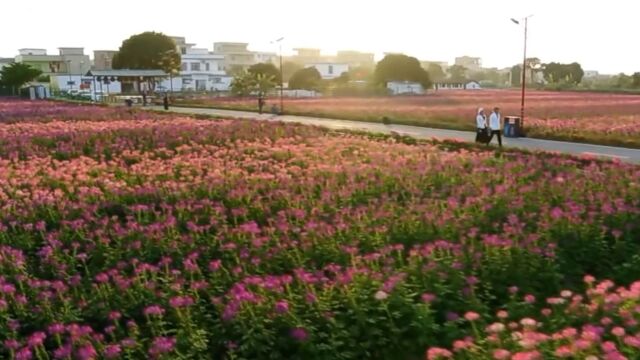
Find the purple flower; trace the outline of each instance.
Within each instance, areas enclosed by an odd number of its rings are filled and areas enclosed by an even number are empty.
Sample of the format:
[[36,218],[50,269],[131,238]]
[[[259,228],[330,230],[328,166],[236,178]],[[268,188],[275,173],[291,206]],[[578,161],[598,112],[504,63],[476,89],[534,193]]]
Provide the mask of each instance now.
[[45,333],[40,331],[41,332],[36,332],[31,335],[27,340],[28,346],[33,348],[36,347],[41,346],[46,338],[47,337]]
[[15,355],[15,359],[18,360],[31,360],[33,357],[33,355],[31,351],[28,347],[24,347],[18,351]]
[[294,339],[298,341],[304,341],[308,339],[308,333],[305,328],[299,327],[295,327],[297,328],[292,328],[290,331],[290,336]]
[[110,345],[105,346],[104,353],[104,357],[107,359],[113,359],[117,358],[120,354],[122,350],[119,344],[112,344]]
[[214,272],[218,270],[221,266],[221,261],[219,260],[214,260],[210,262],[208,267],[211,272]]
[[279,314],[284,314],[288,312],[289,310],[289,305],[287,301],[285,300],[279,300],[275,305],[275,311]]
[[187,307],[193,305],[194,303],[194,299],[188,296],[177,296],[172,298],[171,298],[169,302],[172,307],[175,308]]
[[437,297],[433,294],[429,293],[425,293],[421,295],[421,300],[425,303],[432,303],[436,298]]
[[151,346],[149,350],[149,354],[155,358],[162,354],[170,353],[174,349],[176,342],[175,337],[156,337],[153,341]]
[[15,350],[19,348],[20,347],[20,343],[17,340],[13,339],[8,339],[4,341],[4,346],[8,349]]
[[51,324],[48,328],[48,332],[52,335],[61,334],[65,331],[65,328],[63,324],[59,323],[53,323],[55,324]]
[[54,351],[54,358],[59,359],[65,359],[70,357],[72,353],[72,348],[70,344],[66,344],[55,350]]
[[88,343],[78,348],[77,353],[77,357],[81,360],[92,360],[97,358],[97,353],[95,349],[91,343]]

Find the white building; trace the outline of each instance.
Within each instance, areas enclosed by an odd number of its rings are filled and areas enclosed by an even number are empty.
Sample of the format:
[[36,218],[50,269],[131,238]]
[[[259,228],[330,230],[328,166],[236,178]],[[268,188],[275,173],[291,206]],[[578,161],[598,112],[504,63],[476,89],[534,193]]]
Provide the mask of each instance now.
[[587,79],[591,78],[595,78],[599,76],[599,72],[594,70],[587,70],[583,72],[585,73],[584,74],[583,78]]
[[478,90],[482,88],[479,82],[471,80],[464,81],[441,81],[434,84],[435,90]]
[[415,94],[424,94],[424,89],[420,83],[404,81],[405,82],[397,81],[387,83],[387,88],[392,95]]
[[276,53],[266,52],[254,52],[254,60],[256,64],[261,63],[269,63],[276,64],[279,62],[279,58]]
[[211,91],[219,87],[222,82],[222,78],[227,76],[224,70],[224,56],[211,53],[206,48],[198,48],[188,47],[185,54],[182,54],[180,77],[182,81],[182,91]]
[[317,69],[323,79],[327,80],[334,79],[340,77],[344,73],[348,73],[349,69],[349,65],[341,63],[314,63],[305,65],[306,68],[313,67]]

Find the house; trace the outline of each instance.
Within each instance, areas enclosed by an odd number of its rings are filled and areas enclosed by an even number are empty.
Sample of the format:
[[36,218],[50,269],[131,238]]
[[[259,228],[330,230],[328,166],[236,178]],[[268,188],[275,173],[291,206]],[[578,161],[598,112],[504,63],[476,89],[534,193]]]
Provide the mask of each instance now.
[[224,61],[222,70],[228,73],[231,71],[246,70],[252,65],[256,64],[256,57],[254,53],[248,50],[248,43],[230,42],[216,42],[214,45],[214,54],[223,56]]
[[180,77],[182,82],[181,86],[182,90],[193,91],[210,91],[215,89],[215,84],[221,83],[221,77],[226,76],[224,69],[224,56],[211,53],[205,48],[198,48],[188,47],[185,54],[181,54],[181,62]]
[[48,55],[46,49],[26,48],[19,50],[19,54],[15,58],[15,62],[27,64],[34,68],[41,70],[44,76],[63,73],[78,77],[90,70],[91,64],[89,56],[84,54],[84,49],[77,47],[60,47],[58,55]]
[[439,81],[434,84],[434,88],[437,92],[437,90],[477,90],[482,89],[480,83],[474,80],[456,81],[446,80],[444,81]]
[[95,70],[109,70],[113,69],[113,59],[117,51],[113,50],[94,50],[94,57],[92,69]]
[[325,80],[329,80],[334,79],[340,77],[344,73],[349,73],[349,64],[326,62],[328,63],[320,63],[306,64],[305,68],[313,67],[317,69],[321,76]]
[[396,81],[387,83],[387,88],[393,96],[394,95],[419,94],[424,94],[424,88],[420,83],[404,81],[405,82],[399,81]]

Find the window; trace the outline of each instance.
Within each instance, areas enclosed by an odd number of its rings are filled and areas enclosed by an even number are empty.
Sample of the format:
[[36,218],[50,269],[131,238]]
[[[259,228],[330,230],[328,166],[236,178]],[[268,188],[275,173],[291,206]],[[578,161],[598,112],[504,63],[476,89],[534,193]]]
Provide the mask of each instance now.
[[181,47],[181,54],[184,55],[186,54],[186,47]]
[[207,62],[205,65],[205,68],[208,73],[210,70],[210,63]]
[[181,71],[187,71],[187,63],[181,63]]
[[200,71],[200,63],[191,63],[191,71]]
[[333,65],[329,65],[328,70],[328,74],[332,75],[333,73]]

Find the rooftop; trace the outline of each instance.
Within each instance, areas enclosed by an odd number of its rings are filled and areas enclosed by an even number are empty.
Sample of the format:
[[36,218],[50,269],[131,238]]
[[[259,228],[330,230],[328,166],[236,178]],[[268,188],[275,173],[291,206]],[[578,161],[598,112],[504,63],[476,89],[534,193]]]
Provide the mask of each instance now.
[[126,77],[162,77],[169,76],[164,71],[160,70],[152,70],[121,69],[117,70],[90,70],[85,76],[103,76]]

